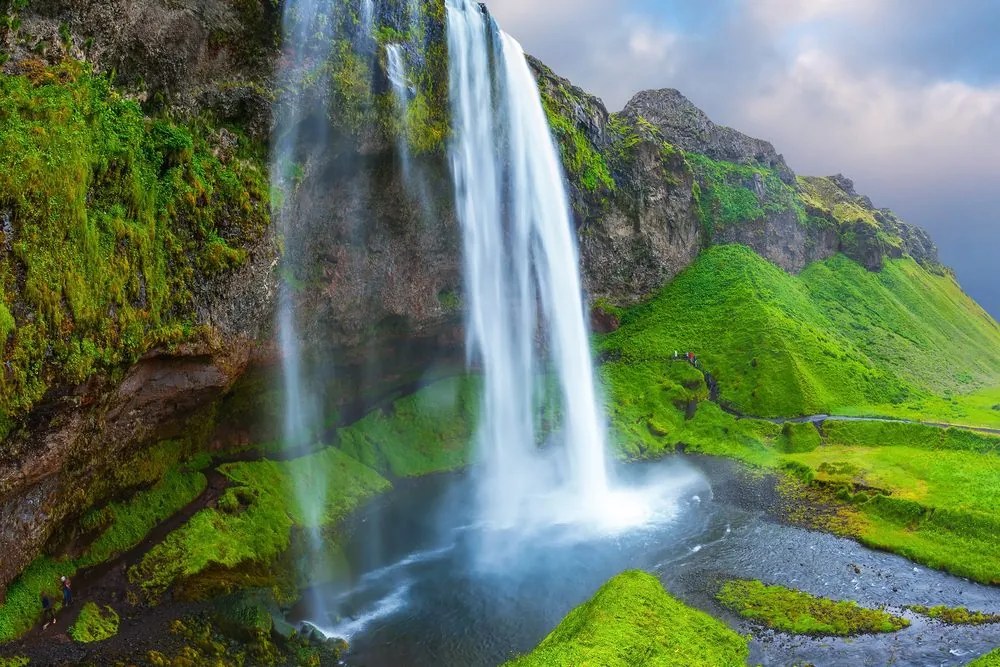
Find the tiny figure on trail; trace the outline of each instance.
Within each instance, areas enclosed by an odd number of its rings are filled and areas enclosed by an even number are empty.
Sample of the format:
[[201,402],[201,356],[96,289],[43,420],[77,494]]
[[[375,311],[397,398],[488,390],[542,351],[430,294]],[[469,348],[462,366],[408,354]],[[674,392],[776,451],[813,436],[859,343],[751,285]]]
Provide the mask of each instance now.
[[49,597],[45,592],[41,592],[41,604],[43,611],[43,630],[56,621],[51,599]]
[[61,581],[63,596],[63,606],[70,606],[72,602],[72,592],[71,583],[68,577],[62,575]]

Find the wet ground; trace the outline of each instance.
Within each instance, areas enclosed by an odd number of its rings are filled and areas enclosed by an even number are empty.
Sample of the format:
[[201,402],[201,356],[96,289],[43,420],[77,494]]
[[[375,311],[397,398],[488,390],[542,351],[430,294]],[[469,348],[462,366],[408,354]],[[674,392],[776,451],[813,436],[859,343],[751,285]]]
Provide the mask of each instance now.
[[[1000,588],[984,586],[925,568],[900,557],[867,549],[852,541],[787,525],[770,509],[780,506],[772,477],[755,476],[730,461],[698,457],[675,457],[658,463],[628,468],[629,483],[641,485],[644,477],[658,477],[657,484],[674,483],[674,492],[660,498],[656,514],[647,524],[618,532],[600,527],[551,527],[522,538],[518,531],[493,532],[475,522],[472,485],[467,476],[436,477],[410,482],[357,515],[346,555],[355,575],[318,592],[327,609],[301,613],[329,632],[347,637],[352,647],[346,663],[353,666],[424,665],[497,665],[512,656],[530,650],[575,606],[588,599],[603,582],[626,568],[641,568],[656,573],[673,595],[724,620],[741,633],[753,633],[750,664],[880,665],[959,666],[1000,645],[1000,625],[954,627],[902,610],[907,604],[964,606],[990,612],[1000,612]],[[739,619],[715,604],[714,593],[726,578],[754,578],[837,599],[852,599],[869,606],[889,605],[891,611],[910,619],[912,626],[898,633],[838,639],[800,637],[767,631]]]

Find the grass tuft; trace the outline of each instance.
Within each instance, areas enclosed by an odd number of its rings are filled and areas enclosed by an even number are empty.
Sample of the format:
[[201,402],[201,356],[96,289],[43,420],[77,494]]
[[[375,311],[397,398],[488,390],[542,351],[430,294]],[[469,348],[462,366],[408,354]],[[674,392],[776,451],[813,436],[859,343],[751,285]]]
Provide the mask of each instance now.
[[69,634],[74,641],[81,643],[91,643],[106,640],[116,635],[119,627],[119,615],[109,606],[102,608],[91,602],[87,602],[83,606],[79,615],[69,630]]
[[761,623],[776,630],[797,634],[832,636],[845,636],[869,633],[885,633],[894,632],[909,626],[909,621],[900,617],[893,616],[884,611],[864,608],[851,601],[835,601],[779,586],[768,586],[759,581],[734,580],[725,583],[716,596],[720,603],[741,616]]

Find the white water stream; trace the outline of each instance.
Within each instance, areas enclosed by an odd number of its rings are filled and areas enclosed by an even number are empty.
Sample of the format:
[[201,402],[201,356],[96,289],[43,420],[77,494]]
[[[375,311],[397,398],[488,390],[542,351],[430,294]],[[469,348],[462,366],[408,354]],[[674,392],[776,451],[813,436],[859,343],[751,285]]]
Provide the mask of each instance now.
[[[610,506],[605,456],[605,423],[598,406],[575,242],[562,170],[537,87],[519,43],[498,29],[476,1],[446,0],[453,132],[450,154],[459,217],[463,232],[467,317],[467,346],[470,365],[482,369],[484,388],[478,436],[481,458],[481,499],[485,520],[502,527],[522,527],[529,524],[590,520]],[[555,429],[543,431],[539,417],[553,400],[561,417]]]

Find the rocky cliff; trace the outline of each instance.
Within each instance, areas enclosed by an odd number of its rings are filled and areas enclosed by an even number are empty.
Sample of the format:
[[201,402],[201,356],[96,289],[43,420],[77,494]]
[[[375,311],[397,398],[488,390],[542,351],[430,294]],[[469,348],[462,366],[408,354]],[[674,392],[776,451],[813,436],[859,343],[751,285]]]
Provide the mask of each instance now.
[[[281,52],[279,4],[268,0],[43,0],[0,4],[0,139],[4,161],[0,173],[0,339],[5,367],[0,382],[0,537],[0,591],[37,553],[60,550],[76,531],[74,520],[89,508],[153,482],[169,466],[199,451],[247,443],[248,421],[273,416],[281,398],[259,380],[274,368],[273,314],[282,245],[304,269],[286,277],[294,289],[310,374],[332,413],[420,379],[432,364],[462,358],[459,240],[444,150],[448,133],[446,52],[442,0],[426,0],[417,27],[404,28],[397,3],[377,3],[374,36],[363,48],[345,41],[317,72],[331,81],[331,111],[322,121],[336,134],[333,151],[311,152],[306,132],[296,164],[287,165],[297,184],[288,214],[296,223],[286,238],[278,239],[271,223],[268,152],[275,95],[272,75]],[[797,178],[770,144],[716,125],[675,91],[642,92],[618,115],[538,62],[532,62],[569,179],[587,290],[595,301],[622,305],[643,300],[693,262],[703,248],[714,243],[744,243],[791,272],[841,251],[875,271],[886,256],[911,255],[923,263],[937,263],[930,238],[857,194],[846,178]],[[403,39],[415,92],[406,119],[399,118],[385,73],[385,44]],[[412,163],[408,181],[399,169],[404,150]]]

